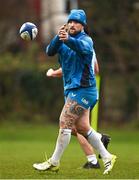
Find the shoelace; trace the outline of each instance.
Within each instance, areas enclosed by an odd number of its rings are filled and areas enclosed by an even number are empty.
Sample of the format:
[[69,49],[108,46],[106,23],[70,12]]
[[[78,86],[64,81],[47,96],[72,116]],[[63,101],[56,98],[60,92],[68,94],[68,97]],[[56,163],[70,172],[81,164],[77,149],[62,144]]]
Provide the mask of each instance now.
[[45,159],[46,162],[48,159],[46,152],[44,153]]
[[49,160],[47,156],[46,152],[44,153],[45,159],[44,165],[46,162],[52,166],[54,166],[50,163],[51,162],[47,160]]

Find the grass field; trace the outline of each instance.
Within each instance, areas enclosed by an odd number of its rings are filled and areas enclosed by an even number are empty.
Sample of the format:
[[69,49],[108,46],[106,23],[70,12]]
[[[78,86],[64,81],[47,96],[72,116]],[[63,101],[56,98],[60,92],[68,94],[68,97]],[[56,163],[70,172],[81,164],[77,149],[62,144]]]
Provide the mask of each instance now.
[[59,173],[47,172],[41,172],[35,171],[32,167],[33,162],[39,162],[44,160],[44,153],[46,152],[49,158],[54,148],[55,140],[58,132],[58,128],[54,126],[46,126],[40,127],[30,125],[26,126],[21,125],[15,126],[5,126],[0,127],[0,178],[3,179],[139,179],[139,131],[113,130],[107,130],[112,138],[112,142],[109,148],[110,151],[116,154],[118,158],[114,168],[110,175],[102,175],[103,169],[102,163],[100,160],[101,168],[100,170],[91,169],[93,170],[85,170],[80,168],[86,160],[86,159],[78,143],[74,137],[72,139],[70,144],[64,154],[61,161],[61,167]]

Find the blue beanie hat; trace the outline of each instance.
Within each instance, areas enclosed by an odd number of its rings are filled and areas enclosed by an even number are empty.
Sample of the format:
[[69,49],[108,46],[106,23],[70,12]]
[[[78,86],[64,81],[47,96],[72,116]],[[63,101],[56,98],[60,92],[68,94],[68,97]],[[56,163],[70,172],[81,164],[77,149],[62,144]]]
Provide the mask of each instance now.
[[84,11],[84,10],[79,9],[77,10],[78,9],[75,9],[71,10],[71,11],[68,17],[68,22],[72,20],[75,21],[76,21],[82,24],[82,25],[86,25],[87,24],[86,19],[86,15]]

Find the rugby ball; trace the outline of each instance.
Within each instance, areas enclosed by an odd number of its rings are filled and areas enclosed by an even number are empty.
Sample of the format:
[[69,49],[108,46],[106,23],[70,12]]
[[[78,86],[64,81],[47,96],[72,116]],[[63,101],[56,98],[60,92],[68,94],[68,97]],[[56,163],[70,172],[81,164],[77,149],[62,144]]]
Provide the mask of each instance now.
[[35,39],[38,33],[38,31],[37,27],[34,23],[28,22],[24,23],[20,28],[19,33],[21,38],[27,41],[29,41]]

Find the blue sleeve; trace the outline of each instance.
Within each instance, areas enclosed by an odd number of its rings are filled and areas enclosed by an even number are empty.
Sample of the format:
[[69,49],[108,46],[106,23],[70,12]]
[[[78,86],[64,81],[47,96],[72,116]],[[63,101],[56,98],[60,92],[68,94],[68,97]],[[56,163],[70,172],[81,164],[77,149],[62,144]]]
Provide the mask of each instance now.
[[50,43],[46,48],[46,52],[48,56],[52,56],[56,54],[56,52],[57,54],[60,47],[63,42],[58,39],[60,38],[56,35],[52,40]]
[[64,43],[73,50],[80,54],[89,54],[90,52],[92,53],[93,46],[93,42],[91,38],[87,37],[86,37],[82,39],[77,39],[70,36],[69,36],[68,40]]

